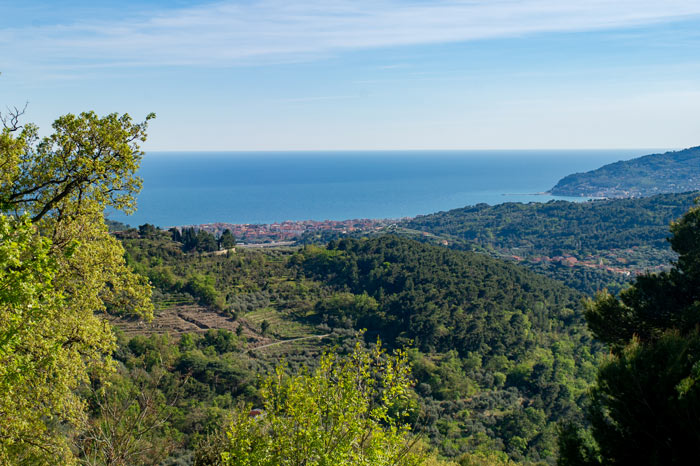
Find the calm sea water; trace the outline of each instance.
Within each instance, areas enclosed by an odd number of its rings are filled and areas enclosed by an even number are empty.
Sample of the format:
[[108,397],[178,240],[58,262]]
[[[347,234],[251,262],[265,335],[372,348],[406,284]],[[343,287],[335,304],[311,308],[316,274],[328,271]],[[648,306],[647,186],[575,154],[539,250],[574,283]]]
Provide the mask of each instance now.
[[144,187],[138,198],[138,211],[129,217],[119,213],[109,213],[110,218],[134,225],[150,223],[163,227],[177,225],[219,222],[240,223],[270,223],[286,220],[338,220],[358,218],[397,218],[431,213],[481,203],[496,204],[506,202],[545,202],[556,197],[532,194],[549,190],[566,174],[590,170],[611,162],[637,157],[655,151],[643,149],[633,150],[521,151],[402,151],[358,152],[232,152],[225,153],[157,152],[145,154],[139,174],[144,179]]

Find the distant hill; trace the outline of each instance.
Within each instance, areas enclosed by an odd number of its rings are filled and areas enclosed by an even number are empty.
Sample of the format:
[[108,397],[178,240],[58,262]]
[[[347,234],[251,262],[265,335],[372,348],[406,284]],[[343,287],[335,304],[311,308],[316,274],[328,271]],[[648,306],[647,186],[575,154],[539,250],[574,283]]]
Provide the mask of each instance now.
[[604,287],[615,291],[636,274],[646,271],[657,271],[667,267],[675,257],[666,240],[669,235],[669,224],[688,210],[700,192],[666,194],[636,199],[617,199],[583,202],[553,201],[546,203],[508,203],[492,206],[481,204],[423,216],[399,223],[396,227],[396,234],[411,236],[423,241],[445,244],[452,248],[481,251],[497,257],[513,259],[534,270],[558,279],[570,286],[590,294]]
[[584,196],[618,198],[647,196],[661,193],[686,192],[700,189],[700,146],[679,151],[648,155],[630,160],[613,163],[588,172],[569,175],[560,180],[551,190],[551,194],[566,196]]
[[[666,270],[676,257],[666,240],[669,235],[669,224],[685,213],[694,203],[700,191],[683,193],[670,193],[647,197],[595,200],[586,202],[552,201],[545,203],[505,203],[493,206],[481,204],[420,216],[395,223],[386,228],[385,232],[459,250],[471,250],[512,261],[562,282],[589,295],[603,288],[616,293],[626,286],[633,277],[641,273]],[[321,244],[347,237],[376,236],[382,232],[357,230],[345,233],[336,231],[314,232],[301,236],[300,244]]]

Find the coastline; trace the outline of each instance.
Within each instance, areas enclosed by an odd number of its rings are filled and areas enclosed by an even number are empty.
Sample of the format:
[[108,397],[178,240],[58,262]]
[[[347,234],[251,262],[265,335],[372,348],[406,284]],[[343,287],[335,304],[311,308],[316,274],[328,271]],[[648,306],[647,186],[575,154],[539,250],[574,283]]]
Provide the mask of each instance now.
[[139,175],[143,180],[143,189],[138,198],[138,208],[132,217],[116,212],[109,216],[114,220],[134,225],[147,223],[160,226],[173,225],[199,225],[220,222],[235,224],[270,224],[284,220],[328,219],[334,221],[350,219],[378,219],[412,217],[483,203],[493,205],[509,202],[545,201],[556,199],[582,201],[581,197],[552,196],[548,190],[564,176],[598,167],[611,160],[620,160],[621,151],[556,151],[548,153],[537,151],[466,151],[445,153],[440,151],[412,152],[352,152],[323,155],[319,153],[235,154],[180,153],[172,157],[166,153],[144,158]]

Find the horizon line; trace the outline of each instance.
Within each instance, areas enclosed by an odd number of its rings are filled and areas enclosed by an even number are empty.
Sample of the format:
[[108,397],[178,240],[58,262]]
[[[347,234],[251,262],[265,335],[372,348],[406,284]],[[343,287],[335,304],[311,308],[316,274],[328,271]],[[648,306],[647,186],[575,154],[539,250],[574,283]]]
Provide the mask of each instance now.
[[411,153],[415,154],[424,153],[441,153],[446,154],[450,153],[456,155],[462,153],[492,153],[515,152],[529,153],[534,152],[550,153],[554,152],[611,151],[648,151],[648,155],[669,152],[675,152],[700,147],[700,145],[684,147],[602,147],[580,148],[540,148],[506,149],[497,148],[483,149],[248,149],[233,149],[173,150],[164,149],[152,150],[143,150],[145,155],[163,155],[167,154],[180,155],[191,154],[228,155],[258,154],[263,155],[286,154],[308,154],[312,155],[333,154],[355,154],[359,155],[376,153],[393,154],[400,154]]

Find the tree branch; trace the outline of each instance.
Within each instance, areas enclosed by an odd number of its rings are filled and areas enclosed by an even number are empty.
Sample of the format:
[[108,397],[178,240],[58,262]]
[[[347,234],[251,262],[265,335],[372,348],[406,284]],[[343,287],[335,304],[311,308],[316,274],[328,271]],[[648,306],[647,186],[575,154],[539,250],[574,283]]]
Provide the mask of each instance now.
[[2,122],[3,127],[11,132],[17,131],[23,127],[19,122],[23,114],[25,113],[28,106],[28,102],[26,102],[24,106],[21,110],[17,107],[13,107],[11,110],[8,106],[6,115],[0,114],[0,122]]

